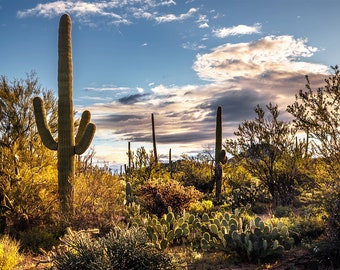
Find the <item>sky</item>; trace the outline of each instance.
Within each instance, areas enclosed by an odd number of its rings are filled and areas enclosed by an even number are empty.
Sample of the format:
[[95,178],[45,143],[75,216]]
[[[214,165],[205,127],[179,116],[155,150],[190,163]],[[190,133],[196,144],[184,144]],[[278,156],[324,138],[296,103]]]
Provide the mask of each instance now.
[[70,14],[72,21],[73,69],[74,104],[76,111],[90,110],[97,129],[92,145],[95,152],[95,160],[116,167],[127,162],[127,145],[130,140],[133,152],[143,146],[147,151],[152,150],[151,114],[154,114],[158,150],[161,160],[167,160],[170,147],[174,159],[183,154],[194,155],[202,151],[214,148],[216,111],[218,106],[223,107],[223,139],[233,138],[233,133],[241,122],[255,117],[254,108],[257,104],[264,106],[270,102],[279,106],[282,118],[289,120],[289,116],[285,111],[286,107],[293,102],[298,91],[304,88],[306,74],[318,85],[322,84],[322,78],[330,73],[330,66],[340,65],[340,35],[337,30],[339,23],[340,0],[330,0],[156,0],[72,1],[0,0],[0,75],[6,76],[8,80],[23,79],[32,71],[36,72],[42,87],[51,90],[57,95],[57,40],[59,19],[64,12]]

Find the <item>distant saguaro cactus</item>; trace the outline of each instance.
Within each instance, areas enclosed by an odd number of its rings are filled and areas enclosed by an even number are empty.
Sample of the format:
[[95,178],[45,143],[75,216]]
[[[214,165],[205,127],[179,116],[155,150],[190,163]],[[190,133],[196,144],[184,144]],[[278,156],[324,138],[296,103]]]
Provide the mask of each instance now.
[[151,116],[152,120],[152,131],[153,145],[153,149],[155,161],[155,164],[159,163],[158,162],[157,150],[156,143],[155,127],[154,119],[154,115],[152,112]]
[[215,173],[214,178],[216,185],[216,198],[220,199],[222,188],[222,175],[223,173],[222,166],[226,161],[226,154],[225,150],[222,150],[222,108],[223,107],[219,106],[217,111],[216,122],[216,129],[215,150]]
[[69,14],[63,14],[60,20],[59,26],[58,49],[58,136],[58,140],[54,139],[48,126],[43,101],[40,97],[35,97],[33,101],[35,118],[39,134],[45,146],[51,150],[57,150],[58,154],[58,189],[61,208],[61,212],[64,217],[71,217],[74,211],[73,207],[74,193],[75,154],[80,155],[87,150],[94,136],[96,125],[90,122],[91,115],[89,111],[84,111],[82,115],[76,137],[74,135],[74,112],[72,95],[73,91],[72,56],[71,29],[72,22]]

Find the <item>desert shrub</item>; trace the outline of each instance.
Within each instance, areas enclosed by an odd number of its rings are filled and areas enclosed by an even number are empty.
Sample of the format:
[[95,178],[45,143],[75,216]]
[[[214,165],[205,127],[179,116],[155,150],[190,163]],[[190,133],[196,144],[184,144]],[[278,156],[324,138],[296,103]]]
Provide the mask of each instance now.
[[230,162],[225,165],[224,169],[226,178],[225,185],[225,191],[223,195],[226,199],[227,203],[234,209],[248,205],[248,204],[253,205],[260,201],[263,202],[268,202],[269,194],[263,190],[265,190],[258,179],[252,177],[250,173],[242,166],[242,163],[234,164]]
[[59,226],[52,226],[46,227],[42,226],[38,226],[30,229],[26,231],[19,232],[19,237],[21,245],[21,249],[28,252],[35,254],[40,253],[42,248],[45,252],[51,250],[51,248],[59,243],[59,238],[64,232],[63,228]]
[[163,253],[150,243],[145,231],[138,228],[132,228],[125,230],[116,228],[116,229],[112,231],[101,240],[106,249],[106,250],[112,269],[158,269],[174,269],[174,266],[171,260],[171,257]]
[[175,171],[176,171],[175,175],[175,179],[181,182],[185,186],[194,186],[198,190],[204,193],[212,192],[214,182],[212,182],[213,170],[212,163],[206,157],[202,155],[198,155],[197,157],[191,157],[183,155],[181,160],[176,162]]
[[53,264],[57,269],[63,270],[70,269],[68,270],[82,269],[86,270],[91,269],[108,269],[108,262],[105,257],[105,250],[100,244],[98,240],[92,237],[91,233],[86,231],[75,232],[68,228],[66,235],[61,239],[61,243],[56,249],[52,251],[51,255]]
[[204,199],[200,201],[197,201],[190,203],[189,208],[190,213],[201,214],[209,212],[213,209],[214,206],[212,201],[210,200],[204,200]]
[[158,180],[151,180],[146,182],[140,187],[139,192],[139,199],[143,207],[147,209],[150,213],[155,214],[159,216],[167,212],[169,205],[175,213],[178,213],[185,209],[188,209],[189,205],[193,202],[201,198],[204,195],[191,186],[185,187],[180,183],[174,180],[164,180],[160,179]]
[[123,230],[116,227],[109,233],[103,237],[97,238],[93,237],[90,232],[84,231],[76,232],[69,230],[67,234],[61,239],[62,243],[52,254],[53,263],[56,268],[62,270],[66,269],[70,270],[77,269],[90,270],[130,269],[128,270],[139,269],[173,269],[175,268],[172,262],[171,257],[163,253],[149,242],[144,230],[133,228]]
[[327,233],[328,237],[331,242],[340,243],[340,184],[336,184],[331,188],[334,188],[328,191],[326,191],[325,197],[326,195],[325,207],[328,214],[328,220]]
[[293,215],[293,209],[291,207],[287,206],[277,206],[275,210],[274,211],[274,215],[279,218],[282,217],[288,217]]
[[8,230],[15,235],[32,227],[42,225],[53,224],[59,220],[59,204],[57,182],[57,172],[56,167],[52,166],[34,167],[32,165],[24,163],[20,169],[20,179],[13,184],[8,195],[12,201],[11,210],[7,217]]
[[112,175],[106,171],[98,168],[92,168],[78,175],[75,180],[75,216],[72,225],[73,228],[77,229],[98,228],[105,231],[109,230],[116,216],[120,216],[124,202],[125,195],[124,194],[124,186],[117,175]]
[[21,257],[21,256],[19,252],[19,242],[16,241],[12,239],[8,236],[7,235],[3,235],[0,240],[0,269],[3,270],[9,270],[14,269],[15,266],[20,263]]

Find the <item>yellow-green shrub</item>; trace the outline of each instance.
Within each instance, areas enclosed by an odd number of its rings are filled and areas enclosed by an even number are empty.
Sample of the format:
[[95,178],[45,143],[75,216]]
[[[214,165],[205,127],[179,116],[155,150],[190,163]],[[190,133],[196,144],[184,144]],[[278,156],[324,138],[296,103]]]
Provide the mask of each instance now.
[[101,229],[109,229],[112,219],[121,215],[125,197],[125,188],[117,175],[112,175],[103,169],[93,168],[78,175],[75,180],[75,219],[72,227],[76,229],[86,229],[95,227]]
[[0,242],[0,269],[3,270],[9,270],[14,269],[15,266],[20,262],[21,258],[21,256],[19,252],[19,244],[17,241],[13,240],[6,235],[5,235],[1,237]]

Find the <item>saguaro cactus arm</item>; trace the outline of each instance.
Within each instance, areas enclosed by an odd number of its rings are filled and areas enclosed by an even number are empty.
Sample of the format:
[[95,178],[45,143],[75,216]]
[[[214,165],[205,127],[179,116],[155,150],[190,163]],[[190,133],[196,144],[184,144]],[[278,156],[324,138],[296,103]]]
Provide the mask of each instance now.
[[92,123],[88,123],[84,132],[83,131],[83,135],[79,141],[75,146],[75,154],[80,155],[82,154],[87,150],[91,143],[95,133],[96,127],[96,125]]
[[46,118],[46,112],[43,105],[43,101],[40,97],[36,97],[33,99],[34,111],[35,117],[38,130],[39,133],[43,143],[48,149],[53,150],[57,150],[58,146],[58,144],[54,139],[49,129]]
[[85,110],[82,114],[81,119],[79,125],[77,134],[75,138],[75,144],[78,144],[82,137],[83,137],[88,124],[90,123],[91,117],[91,113],[87,110]]

